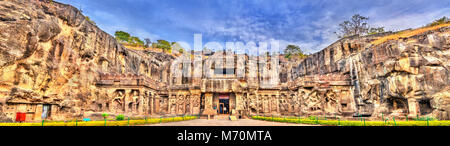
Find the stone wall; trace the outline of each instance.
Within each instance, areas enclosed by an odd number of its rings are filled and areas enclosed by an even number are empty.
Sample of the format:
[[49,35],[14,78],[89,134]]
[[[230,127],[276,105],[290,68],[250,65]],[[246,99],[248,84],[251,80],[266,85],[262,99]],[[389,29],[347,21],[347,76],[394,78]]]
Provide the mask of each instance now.
[[29,0],[19,0],[15,1],[0,1],[0,102],[0,106],[7,117],[14,118],[16,112],[25,112],[31,116],[31,120],[40,120],[43,104],[52,105],[51,111],[56,113],[51,116],[53,120],[59,120],[76,117],[84,117],[87,113],[104,112],[97,107],[100,101],[111,101],[114,97],[100,97],[103,87],[97,87],[97,82],[101,81],[100,75],[104,73],[113,74],[125,74],[142,75],[159,82],[167,82],[168,76],[168,66],[173,57],[160,53],[130,50],[123,47],[110,35],[106,33],[90,22],[73,6],[52,2]]
[[[379,40],[394,36],[397,34],[383,34],[374,36],[347,38],[338,41],[323,50],[308,57],[291,70],[292,74],[296,80],[291,84],[291,88],[298,89],[299,97],[310,100],[317,98],[317,103],[318,111],[329,114],[341,112],[345,109],[326,110],[328,105],[338,103],[337,107],[344,105],[356,115],[362,115],[376,117],[381,117],[381,114],[395,116],[407,116],[413,117],[424,115],[435,117],[441,119],[449,119],[449,104],[450,99],[449,88],[449,40],[449,23],[432,30],[421,31],[421,29],[409,31],[409,36],[380,42]],[[329,79],[321,80],[322,76],[340,76],[341,84]],[[314,101],[305,101],[304,105],[309,106],[316,105]],[[333,85],[329,87],[323,85],[327,84]]]
[[[79,10],[69,5],[31,0],[19,0],[15,1],[0,1],[0,121],[13,121],[17,112],[26,112],[28,120],[41,120],[42,112],[49,108],[48,114],[51,120],[63,120],[86,117],[101,118],[101,113],[122,114],[131,116],[199,114],[213,114],[214,93],[232,93],[232,105],[236,112],[232,114],[249,115],[263,114],[270,115],[288,115],[367,116],[375,117],[388,116],[431,116],[441,119],[449,119],[450,110],[449,75],[449,23],[432,29],[420,29],[397,33],[386,33],[361,37],[356,36],[342,39],[302,60],[288,60],[280,56],[271,56],[272,60],[261,60],[262,56],[232,55],[231,60],[235,60],[233,65],[224,64],[224,68],[235,69],[234,75],[214,76],[214,66],[202,66],[214,62],[211,58],[227,60],[216,53],[208,57],[194,54],[194,58],[189,54],[176,58],[167,54],[148,51],[127,49],[117,42],[113,37],[86,20]],[[186,64],[176,61],[191,60]],[[279,62],[279,67],[271,65],[275,62]],[[182,72],[185,67],[189,72]]]

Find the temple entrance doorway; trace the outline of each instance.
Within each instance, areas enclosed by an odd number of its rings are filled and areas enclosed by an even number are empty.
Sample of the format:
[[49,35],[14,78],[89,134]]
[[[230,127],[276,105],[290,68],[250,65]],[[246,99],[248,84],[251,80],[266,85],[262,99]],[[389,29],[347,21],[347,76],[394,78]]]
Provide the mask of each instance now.
[[230,94],[219,94],[219,114],[229,114],[230,109],[229,104]]

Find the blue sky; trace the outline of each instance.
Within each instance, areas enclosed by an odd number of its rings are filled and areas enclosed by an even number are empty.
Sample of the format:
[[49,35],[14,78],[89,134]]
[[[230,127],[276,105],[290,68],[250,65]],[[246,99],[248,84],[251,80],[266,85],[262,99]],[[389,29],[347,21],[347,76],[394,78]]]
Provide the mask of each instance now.
[[230,41],[234,42],[239,41],[246,43],[251,41],[255,42],[275,40],[279,41],[281,47],[291,44],[299,45],[306,53],[313,53],[323,49],[338,39],[334,33],[339,23],[350,18],[355,13],[370,17],[369,24],[375,27],[383,26],[388,30],[399,30],[420,27],[436,19],[446,16],[450,17],[450,0],[329,0],[325,1],[317,0],[199,0],[56,0],[63,3],[70,4],[82,10],[84,14],[90,17],[102,29],[108,33],[113,35],[116,30],[122,30],[141,38],[149,38],[153,41],[160,39],[171,41],[182,41],[193,45],[194,33],[202,33],[204,44],[210,41],[225,42]]

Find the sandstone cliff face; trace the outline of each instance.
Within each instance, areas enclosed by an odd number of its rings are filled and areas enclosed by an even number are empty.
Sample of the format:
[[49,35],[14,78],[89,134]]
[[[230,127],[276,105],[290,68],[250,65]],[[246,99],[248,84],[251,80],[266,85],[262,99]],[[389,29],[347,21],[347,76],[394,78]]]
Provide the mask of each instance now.
[[[316,53],[301,61],[290,61],[280,57],[280,70],[264,70],[271,79],[279,80],[271,89],[258,85],[266,79],[257,72],[268,67],[260,65],[270,63],[257,61],[256,57],[236,57],[236,74],[246,75],[226,81],[222,77],[209,79],[203,75],[202,64],[208,63],[208,59],[194,59],[189,65],[177,64],[173,57],[167,54],[146,51],[130,50],[117,43],[114,38],[86,20],[84,16],[75,8],[68,5],[31,0],[17,1],[0,1],[0,121],[13,121],[17,112],[25,112],[28,120],[35,121],[50,115],[52,120],[65,120],[74,118],[89,117],[106,112],[112,114],[128,114],[132,116],[176,114],[194,114],[217,113],[212,107],[219,104],[218,92],[230,94],[230,110],[234,110],[241,115],[267,114],[280,115],[298,115],[359,116],[383,117],[390,116],[431,116],[441,119],[449,119],[450,110],[449,63],[450,24],[398,33],[389,33],[360,37],[345,38]],[[183,68],[191,68],[194,78],[184,78]],[[214,72],[213,68],[207,66],[210,73]],[[191,60],[191,56],[187,55],[186,59]],[[215,55],[210,58],[221,58]]]
[[[350,111],[360,115],[373,116],[378,116],[390,114],[394,116],[406,116],[428,115],[442,119],[449,119],[450,109],[448,104],[450,100],[449,88],[449,60],[450,56],[449,46],[450,38],[449,23],[434,29],[408,31],[396,34],[382,34],[373,36],[350,38],[340,40],[321,51],[310,56],[301,62],[291,71],[296,81],[292,84],[305,99],[317,98],[319,112],[332,113],[343,113],[342,108],[350,106]],[[305,102],[306,108],[316,102]],[[305,110],[307,112],[312,112],[318,108]],[[328,93],[333,93],[340,96],[329,96]],[[311,94],[316,92],[320,94]]]
[[[13,117],[15,113],[7,111],[36,112],[36,118],[40,117],[40,109],[42,112],[42,104],[57,105],[52,107],[52,112],[58,111],[61,116],[54,116],[55,119],[64,119],[64,117],[71,117],[82,116],[83,112],[95,110],[91,106],[99,97],[99,89],[94,85],[100,80],[100,75],[104,73],[113,74],[137,74],[150,75],[149,71],[153,68],[154,80],[159,80],[160,67],[167,61],[173,59],[163,54],[153,54],[140,51],[131,51],[118,44],[114,38],[86,20],[79,10],[69,5],[57,3],[39,2],[32,0],[22,0],[18,1],[0,1],[0,108],[0,112],[6,113],[8,117]],[[7,103],[16,106],[6,106]]]

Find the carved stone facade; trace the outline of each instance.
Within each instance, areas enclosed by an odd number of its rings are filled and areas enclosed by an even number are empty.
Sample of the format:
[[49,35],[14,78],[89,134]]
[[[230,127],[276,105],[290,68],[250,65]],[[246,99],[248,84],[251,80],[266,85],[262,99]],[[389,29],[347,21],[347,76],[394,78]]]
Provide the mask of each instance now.
[[242,116],[259,115],[286,115],[295,116],[320,115],[350,117],[362,115],[375,118],[383,116],[408,116],[424,115],[448,120],[450,116],[449,61],[450,24],[397,39],[385,39],[390,33],[359,37],[344,38],[302,60],[288,60],[279,54],[259,55],[247,55],[231,52],[193,52],[187,51],[179,57],[163,53],[129,49],[116,42],[114,38],[86,20],[79,10],[71,6],[55,2],[51,3],[40,1],[0,1],[0,7],[10,11],[0,11],[0,16],[5,16],[4,21],[0,21],[0,104],[0,121],[13,121],[18,113],[26,113],[26,121],[38,121],[43,119],[62,120],[87,117],[100,118],[102,113],[113,115],[123,114],[127,116],[196,115],[216,115],[221,114]]

